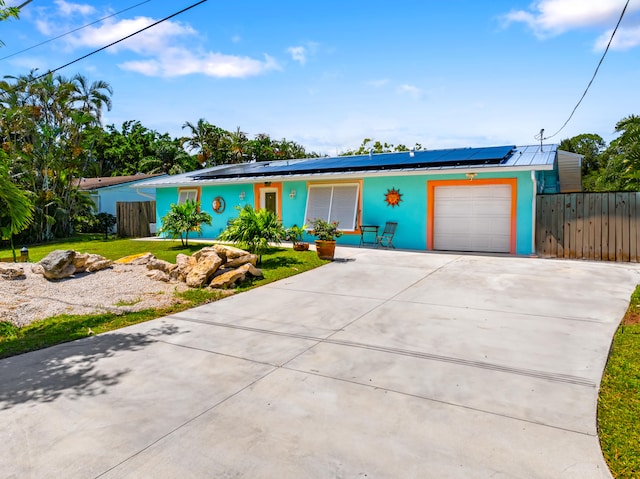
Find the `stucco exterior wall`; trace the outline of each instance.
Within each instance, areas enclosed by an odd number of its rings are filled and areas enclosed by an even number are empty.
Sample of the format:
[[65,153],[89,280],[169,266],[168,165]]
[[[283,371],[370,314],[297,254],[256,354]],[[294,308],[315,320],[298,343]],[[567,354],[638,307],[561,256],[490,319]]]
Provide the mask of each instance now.
[[[394,244],[397,248],[419,250],[427,250],[428,222],[428,181],[459,180],[469,181],[463,173],[453,174],[370,177],[360,179],[362,185],[361,204],[358,223],[378,225],[382,229],[386,221],[394,221],[398,223]],[[251,184],[246,183],[216,186],[201,186],[199,199],[203,210],[209,212],[213,218],[213,226],[203,226],[202,238],[217,239],[229,220],[237,216],[237,208],[249,204],[255,207],[258,203],[259,188],[263,183]],[[515,253],[519,255],[529,255],[534,253],[533,226],[535,184],[529,171],[480,173],[473,179],[515,178],[517,186],[515,244]],[[308,224],[310,219],[305,217],[308,181],[285,181],[277,183],[282,221],[284,226]],[[178,199],[178,188],[158,188],[156,195],[157,223],[161,225],[161,218]],[[394,207],[386,204],[385,195],[392,188],[402,193],[400,205]],[[359,245],[360,233],[346,233],[337,241],[340,245]],[[225,200],[225,210],[220,213],[213,212],[212,201],[217,195]],[[308,236],[307,241],[313,241],[313,237]]]

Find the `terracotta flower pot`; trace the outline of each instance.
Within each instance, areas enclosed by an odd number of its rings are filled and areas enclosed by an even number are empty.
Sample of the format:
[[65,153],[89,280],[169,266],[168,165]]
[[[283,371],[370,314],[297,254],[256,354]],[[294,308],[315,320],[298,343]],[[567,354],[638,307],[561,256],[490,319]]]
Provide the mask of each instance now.
[[305,242],[299,242],[293,244],[293,249],[296,251],[307,251],[309,248],[309,243]]
[[336,242],[335,240],[316,240],[315,242],[317,254],[320,259],[329,260],[333,260],[334,258]]

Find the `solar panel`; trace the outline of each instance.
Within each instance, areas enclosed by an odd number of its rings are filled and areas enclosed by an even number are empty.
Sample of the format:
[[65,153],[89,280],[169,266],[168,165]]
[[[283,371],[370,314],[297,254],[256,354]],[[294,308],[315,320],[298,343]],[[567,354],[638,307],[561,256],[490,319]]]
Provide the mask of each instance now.
[[473,148],[461,148],[455,149],[415,151],[412,155],[407,152],[323,158],[317,158],[301,160],[249,163],[234,165],[229,167],[194,175],[195,179],[210,179],[303,174],[338,172],[349,172],[379,170],[393,170],[409,168],[417,168],[444,167],[449,166],[499,164],[507,160],[513,153],[515,146],[501,146],[499,147]]

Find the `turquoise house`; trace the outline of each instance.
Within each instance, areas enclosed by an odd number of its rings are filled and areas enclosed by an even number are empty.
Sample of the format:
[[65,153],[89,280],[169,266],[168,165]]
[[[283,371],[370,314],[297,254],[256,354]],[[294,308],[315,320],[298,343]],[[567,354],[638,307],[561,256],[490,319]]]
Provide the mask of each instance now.
[[[556,145],[532,145],[414,151],[340,157],[318,158],[224,165],[178,175],[153,178],[136,186],[156,188],[156,210],[158,225],[172,204],[191,199],[200,201],[201,207],[213,216],[213,226],[203,226],[203,238],[215,239],[245,204],[270,210],[277,214],[285,227],[307,224],[315,217],[337,222],[344,233],[337,244],[359,246],[363,238],[367,244],[375,234],[375,226],[380,233],[387,222],[398,222],[393,244],[400,249],[509,253],[515,255],[529,255],[535,252],[536,194],[561,192],[561,184],[580,184],[561,180],[559,157],[565,166],[570,163],[575,167],[566,170],[579,175],[580,156],[559,152]],[[362,225],[373,226],[372,233],[363,233]]]

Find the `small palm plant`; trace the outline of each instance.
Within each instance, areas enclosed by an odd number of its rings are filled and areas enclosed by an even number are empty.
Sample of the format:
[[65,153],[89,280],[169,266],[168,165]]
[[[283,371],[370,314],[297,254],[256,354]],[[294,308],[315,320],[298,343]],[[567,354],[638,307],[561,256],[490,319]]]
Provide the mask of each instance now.
[[245,246],[250,252],[258,255],[260,264],[262,260],[262,256],[269,246],[269,242],[279,244],[286,236],[286,232],[276,214],[265,209],[256,210],[250,205],[245,205],[242,209],[239,208],[239,214],[220,235],[219,239],[223,241],[231,241]]
[[181,242],[183,246],[188,246],[188,237],[190,232],[196,232],[200,237],[201,233],[201,224],[212,225],[212,218],[210,214],[206,212],[200,211],[200,203],[190,199],[180,204],[171,204],[171,209],[162,219],[162,225],[158,232],[161,234],[166,234],[172,238],[180,238]]

